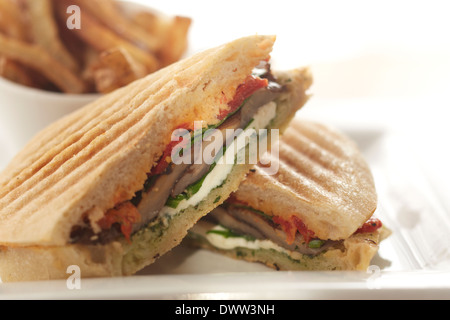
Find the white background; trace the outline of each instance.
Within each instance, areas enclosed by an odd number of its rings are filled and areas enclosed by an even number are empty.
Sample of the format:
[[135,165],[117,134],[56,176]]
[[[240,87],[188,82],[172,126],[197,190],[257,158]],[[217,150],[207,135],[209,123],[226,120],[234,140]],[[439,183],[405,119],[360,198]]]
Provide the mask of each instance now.
[[[169,15],[177,14],[191,17],[193,21],[189,36],[190,47],[186,55],[244,36],[255,34],[276,34],[277,40],[272,56],[274,69],[286,69],[309,65],[314,76],[313,97],[297,116],[334,124],[351,133],[366,155],[375,175],[380,197],[380,207],[396,233],[381,246],[382,257],[392,262],[390,273],[383,271],[383,288],[399,290],[355,291],[355,297],[401,298],[408,297],[425,298],[424,294],[432,294],[439,298],[441,286],[450,286],[450,270],[444,266],[445,273],[430,274],[426,271],[439,265],[450,266],[450,182],[449,157],[450,61],[450,3],[446,1],[316,1],[282,0],[275,1],[235,0],[220,1],[190,0],[141,1],[137,1]],[[37,298],[47,291],[47,297],[160,297],[165,291],[168,296],[184,293],[188,297],[197,297],[192,293],[217,292],[240,290],[246,293],[253,287],[258,294],[270,286],[276,296],[311,298],[320,293],[320,297],[333,298],[333,288],[339,291],[339,298],[345,298],[348,291],[367,287],[355,274],[334,277],[330,275],[316,274],[236,274],[227,275],[226,271],[244,272],[258,269],[252,265],[237,264],[231,269],[226,258],[186,254],[182,252],[181,256],[168,255],[146,271],[156,276],[109,280],[83,281],[83,291],[69,293],[63,283],[54,282],[45,287],[38,284],[2,285],[3,293],[8,297],[22,297],[34,291]],[[207,272],[224,271],[204,278],[201,267],[208,267]],[[182,277],[186,273],[200,273],[200,276]],[[425,273],[412,273],[423,269]],[[174,278],[170,273],[182,275]]]

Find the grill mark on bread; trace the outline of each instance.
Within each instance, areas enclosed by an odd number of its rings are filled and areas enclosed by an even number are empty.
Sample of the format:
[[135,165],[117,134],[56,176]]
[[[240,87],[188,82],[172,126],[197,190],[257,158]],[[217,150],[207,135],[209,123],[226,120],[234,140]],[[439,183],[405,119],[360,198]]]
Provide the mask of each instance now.
[[[58,170],[73,171],[100,152],[110,144],[117,140],[132,126],[139,122],[150,111],[146,109],[140,110],[140,105],[130,114],[122,114],[117,110],[111,114],[109,118],[101,122],[93,121],[88,124],[87,133],[80,135],[76,135],[75,141],[67,147],[61,146],[57,152],[50,150],[48,154],[44,155],[45,159],[51,158],[51,160],[33,175],[24,180],[19,188],[12,189],[5,198],[14,197],[18,194],[22,194],[23,189],[27,190],[29,185],[38,184],[44,179],[51,179],[58,174]],[[114,133],[111,139],[103,140],[102,135],[108,130]],[[34,192],[31,196],[40,194],[43,190],[39,190],[36,186],[27,192]],[[57,176],[55,180],[51,181],[57,184],[59,180]],[[15,210],[21,209],[20,204]],[[67,137],[71,141],[73,136]]]
[[[46,153],[37,161],[33,167],[25,169],[22,173],[18,175],[18,179],[12,180],[13,184],[7,186],[1,190],[0,197],[0,209],[5,208],[2,202],[7,202],[12,198],[17,198],[23,194],[23,190],[27,190],[29,186],[39,182],[56,174],[59,169],[74,157],[78,157],[84,151],[103,134],[108,130],[126,120],[130,118],[130,114],[124,114],[121,106],[125,103],[134,108],[133,112],[137,111],[141,108],[146,108],[140,112],[142,116],[137,116],[131,126],[137,123],[139,119],[152,109],[157,107],[165,102],[170,97],[172,84],[164,78],[150,86],[142,92],[140,89],[134,90],[141,93],[128,101],[119,101],[109,108],[99,107],[95,109],[100,111],[98,117],[91,119],[87,118],[88,122],[82,127],[72,133],[61,143],[56,145]],[[145,102],[146,91],[155,92],[154,84],[159,88],[158,95],[165,100],[156,101],[149,109]],[[93,157],[89,153],[86,155],[81,155],[80,161],[87,160]],[[102,119],[107,113],[111,113],[103,120],[98,123],[97,118]],[[69,168],[73,172],[77,167]],[[20,204],[15,210],[21,209]],[[124,124],[124,129],[126,129],[127,124]],[[77,122],[73,123],[78,127]],[[33,192],[37,189],[33,187]],[[42,191],[35,194],[39,195]],[[81,135],[80,132],[86,132]],[[105,143],[102,147],[106,147]]]
[[[316,168],[318,164],[304,155],[300,153],[295,152],[295,149],[290,148],[289,146],[281,145],[279,150],[280,154],[279,158],[267,153],[264,157],[268,157],[272,163],[278,165],[278,172],[274,175],[266,175],[264,166],[259,165],[255,166],[256,172],[253,174],[266,183],[271,184],[275,184],[288,190],[294,195],[306,200],[312,198],[310,192],[315,189],[314,198],[328,198],[332,196],[330,192],[333,188],[332,186],[324,185],[323,181],[332,177],[333,172],[324,172],[324,174],[318,174]],[[306,193],[301,193],[303,189]]]
[[[254,175],[263,176],[264,182],[262,183],[266,183],[269,185],[271,184],[286,190],[286,191],[290,193],[294,196],[296,196],[300,198],[305,201],[308,201],[309,197],[306,197],[297,190],[295,189],[290,185],[288,185],[279,181],[278,176],[279,178],[280,171],[279,170],[278,175],[268,175],[264,173],[264,169],[258,166],[255,166],[255,170]],[[259,209],[259,206],[253,206],[257,209]],[[269,212],[265,212],[267,213],[269,214]]]
[[[100,123],[94,119],[86,118],[87,122],[78,123],[78,117],[67,129],[66,131],[59,134],[64,135],[68,135],[66,137],[51,147],[38,158],[34,162],[33,166],[29,168],[25,168],[22,172],[17,175],[18,179],[12,180],[13,184],[7,184],[0,196],[1,197],[5,196],[7,192],[12,192],[37,174],[42,173],[41,171],[50,165],[55,166],[53,172],[59,167],[55,161],[55,157],[61,156],[68,152],[67,160],[69,159],[85,147],[98,136],[104,133],[106,129],[100,130]],[[98,116],[100,117],[104,115],[108,109],[101,112]],[[50,174],[44,174],[44,178]]]
[[[322,146],[304,135],[306,131],[314,133],[314,129],[308,122],[303,122],[304,126],[293,126],[294,130],[288,130],[283,138],[283,143],[279,145],[279,159],[270,155],[270,161],[278,163],[280,167],[279,171],[275,177],[279,180],[295,194],[302,190],[301,186],[311,187],[309,191],[316,190],[316,196],[324,197],[324,199],[337,198],[331,193],[337,190],[336,185],[342,182],[341,179],[336,179],[336,175],[340,176],[352,176],[354,172],[349,172],[348,164],[350,155],[343,152],[336,152],[344,149],[343,145],[338,147],[340,140],[333,145],[340,148],[333,151],[329,144]],[[290,179],[288,175],[294,175],[299,179]],[[296,135],[293,132],[303,131]],[[343,193],[342,197],[347,198]],[[264,166],[261,171],[265,171]],[[267,177],[265,174],[263,179]]]
[[[161,78],[154,82],[149,86],[142,82],[138,86],[122,88],[110,96],[105,96],[103,103],[95,107],[88,115],[79,113],[81,117],[74,117],[73,121],[69,122],[58,135],[64,137],[60,141],[41,153],[31,162],[35,165],[32,168],[26,167],[21,171],[16,172],[12,175],[18,177],[6,183],[4,187],[0,189],[0,198],[12,191],[20,186],[52,161],[54,157],[63,152],[63,151],[79,141],[86,134],[80,135],[79,131],[84,132],[92,129],[99,125],[96,119],[102,119],[105,114],[110,113],[109,118],[120,112],[124,104],[135,105],[137,99],[139,106],[145,103],[146,92],[160,91],[163,86],[169,86],[172,76],[169,71],[166,76]],[[54,135],[47,135],[46,139],[41,143],[43,148],[47,147],[48,142],[54,140]],[[197,67],[205,57],[195,60],[196,63],[183,71],[186,72],[190,69]],[[121,92],[129,88],[134,91],[132,95],[125,95],[125,102]],[[167,99],[171,92],[167,90],[164,98]],[[122,97],[117,101],[116,96]],[[79,123],[80,119],[85,121]]]
[[348,158],[348,154],[345,153],[348,149],[347,146],[350,142],[346,141],[342,141],[340,136],[335,134],[331,131],[328,131],[319,124],[314,126],[309,123],[304,122],[301,124],[297,124],[293,121],[292,128],[292,132],[286,132],[286,137],[283,141],[288,141],[292,138],[299,135],[314,142],[318,146],[322,149],[327,151],[337,158],[342,159]]
[[[65,182],[64,189],[72,186],[84,177],[78,174],[78,179],[71,180],[71,173],[83,166],[84,175],[91,173],[96,169],[95,162],[91,165],[91,160],[103,152],[107,152],[106,159],[113,154],[114,150],[108,151],[108,147],[115,143],[114,142],[126,145],[135,139],[141,133],[137,132],[120,143],[120,139],[139,122],[144,118],[148,111],[137,108],[133,112],[134,116],[128,115],[121,117],[119,112],[117,123],[113,117],[111,124],[103,121],[89,131],[75,144],[57,154],[47,167],[48,171],[41,172],[43,176],[36,174],[30,179],[26,180],[22,187],[12,191],[8,197],[1,199],[0,204],[2,204],[3,200],[8,201],[9,196],[15,198],[16,194],[21,193],[25,189],[23,195],[29,196],[35,198],[35,202],[40,202],[39,199],[49,193],[49,189],[45,188],[46,183],[42,183],[43,179],[47,179],[56,187],[61,183]],[[20,198],[17,198],[4,207],[13,210],[22,210],[34,202],[29,202],[24,205],[20,202],[16,204]],[[110,139],[102,134],[108,131],[112,134]],[[46,201],[51,201],[52,197],[45,197]],[[37,184],[33,188],[28,189],[29,185]],[[52,196],[57,196],[58,192],[54,192]],[[71,172],[68,176],[65,172]],[[103,125],[103,128],[98,127]]]
[[323,180],[330,181],[335,173],[336,171],[327,167],[325,163],[316,157],[311,157],[303,153],[298,151],[289,145],[284,143],[279,149],[281,162],[291,169],[297,173],[301,172],[303,176],[317,183],[322,183],[322,187],[329,190],[329,186],[323,184]]
[[287,139],[283,139],[283,146],[288,148],[297,154],[300,154],[308,158],[312,158],[312,160],[323,168],[329,171],[332,171],[339,167],[339,163],[337,159],[341,160],[345,159],[341,155],[337,155],[335,151],[327,147],[321,146],[313,140],[305,136],[300,134],[296,135],[292,135],[292,131],[288,131],[286,134]]
[[[326,188],[316,176],[307,172],[303,172],[295,171],[297,168],[284,162],[281,161],[278,176],[278,178],[283,185],[288,188],[291,192],[295,194],[302,195],[303,198],[307,199],[306,195],[315,198],[329,198],[333,196],[330,192],[330,188]],[[284,177],[289,178],[284,180]],[[300,182],[297,184],[293,182]],[[315,191],[312,194],[311,191]]]
[[[20,168],[14,168],[11,173],[10,177],[24,178],[26,179],[30,174],[30,169],[29,165],[32,164],[38,169],[42,167],[52,159],[52,155],[61,150],[61,146],[68,146],[78,140],[67,143],[67,139],[73,138],[85,125],[94,119],[101,116],[105,109],[103,108],[97,107],[87,115],[77,112],[70,117],[63,119],[59,122],[53,124],[48,128],[54,130],[46,130],[38,134],[27,146],[28,152],[24,155],[23,153],[18,155],[12,162],[12,164],[19,162],[23,159],[26,160]],[[108,101],[113,99],[104,99],[103,104],[108,105]],[[97,114],[91,114],[96,110],[101,111]],[[9,182],[6,187],[12,188],[11,184]],[[38,139],[40,143],[33,143]],[[50,160],[45,160],[46,155]],[[59,133],[55,136],[55,131]]]

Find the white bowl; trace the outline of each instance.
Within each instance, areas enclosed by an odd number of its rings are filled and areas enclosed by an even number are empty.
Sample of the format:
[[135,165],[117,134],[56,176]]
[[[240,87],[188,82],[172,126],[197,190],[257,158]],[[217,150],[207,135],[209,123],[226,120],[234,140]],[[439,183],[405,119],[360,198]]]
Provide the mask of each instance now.
[[0,145],[0,150],[3,154],[3,158],[7,157],[9,158],[20,150],[34,135],[53,122],[100,97],[100,94],[68,94],[49,92],[23,86],[0,77],[0,141],[3,141],[3,145]]

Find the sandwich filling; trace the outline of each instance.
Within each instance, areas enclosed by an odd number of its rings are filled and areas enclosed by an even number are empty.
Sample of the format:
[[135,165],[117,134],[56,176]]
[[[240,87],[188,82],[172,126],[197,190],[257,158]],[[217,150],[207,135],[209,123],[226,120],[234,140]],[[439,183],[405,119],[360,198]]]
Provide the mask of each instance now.
[[[284,89],[271,74],[269,63],[264,63],[239,86],[233,99],[228,103],[229,109],[218,114],[219,123],[202,128],[201,132],[193,131],[189,125],[182,125],[179,129],[189,130],[191,146],[200,133],[203,140],[208,142],[201,144],[204,152],[213,142],[217,144],[216,139],[207,140],[208,129],[216,129],[222,133],[223,140],[220,142],[222,150],[211,162],[204,162],[192,161],[188,163],[176,164],[171,157],[175,149],[181,141],[175,141],[169,144],[164,151],[159,162],[148,174],[148,178],[141,190],[135,193],[134,198],[118,204],[113,208],[107,211],[99,220],[91,221],[91,215],[86,214],[82,222],[71,229],[71,243],[96,244],[105,244],[124,236],[129,242],[132,234],[151,225],[163,225],[167,226],[171,218],[189,207],[198,205],[213,189],[218,188],[225,182],[242,151],[248,143],[248,134],[250,130],[257,133],[259,129],[267,128],[276,116],[277,110],[276,100]],[[225,132],[229,129],[240,130],[238,135],[229,139]],[[190,148],[189,157],[194,160],[194,148]],[[189,148],[180,150],[181,154]],[[231,163],[225,159],[234,159]]]
[[[228,202],[215,209],[190,231],[191,238],[201,237],[216,248],[224,250],[229,250],[237,248],[258,249],[272,249],[289,255],[294,258],[301,255],[315,256],[332,248],[344,250],[343,240],[329,240],[319,239],[314,236],[314,232],[308,229],[306,225],[296,216],[292,215],[290,221],[277,216],[272,216],[243,204],[237,203],[232,201]],[[382,227],[382,223],[377,218],[371,218],[354,233],[372,233]]]

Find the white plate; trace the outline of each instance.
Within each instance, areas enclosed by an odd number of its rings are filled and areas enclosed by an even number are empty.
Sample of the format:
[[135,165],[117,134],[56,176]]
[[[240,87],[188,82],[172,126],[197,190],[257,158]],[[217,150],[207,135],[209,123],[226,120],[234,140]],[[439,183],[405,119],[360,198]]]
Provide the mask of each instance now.
[[[180,246],[134,276],[114,279],[80,279],[80,289],[69,289],[65,281],[51,281],[27,283],[0,283],[0,298],[7,299],[78,299],[269,299],[428,299],[450,299],[450,219],[444,203],[434,191],[439,186],[430,183],[429,168],[414,158],[414,152],[407,142],[411,137],[410,132],[393,130],[384,122],[378,122],[374,119],[365,123],[363,119],[349,123],[327,109],[326,103],[311,102],[318,105],[310,109],[318,114],[304,110],[299,116],[316,120],[319,115],[323,122],[336,126],[355,140],[372,168],[379,196],[379,206],[376,214],[394,233],[383,243],[368,272],[277,272],[258,264],[232,260],[211,252]],[[346,107],[352,109],[352,101],[347,101]],[[358,100],[357,105],[361,107],[365,103]]]

